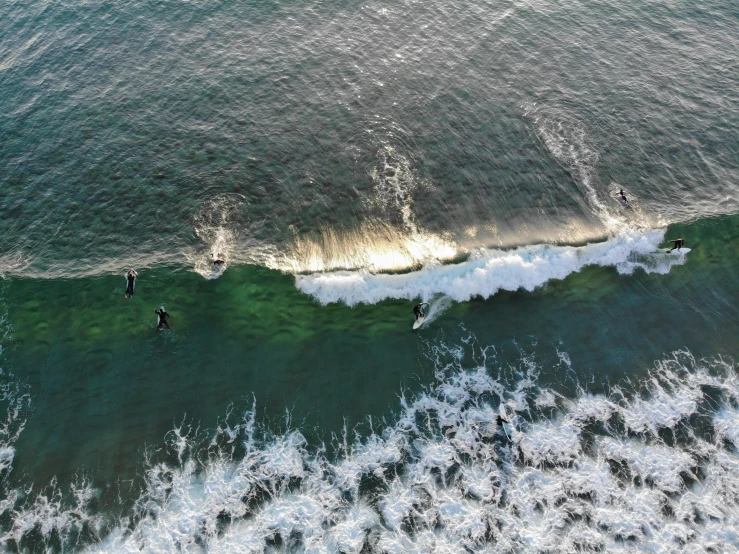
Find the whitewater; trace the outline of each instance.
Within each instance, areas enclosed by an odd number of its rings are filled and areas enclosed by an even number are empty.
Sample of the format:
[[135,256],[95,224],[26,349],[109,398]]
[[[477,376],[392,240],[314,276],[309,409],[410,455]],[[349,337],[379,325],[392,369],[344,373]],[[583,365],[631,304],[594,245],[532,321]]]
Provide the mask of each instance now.
[[521,289],[531,291],[555,279],[562,279],[591,265],[613,267],[621,274],[632,274],[637,268],[649,273],[667,274],[672,266],[684,264],[688,256],[668,255],[657,247],[664,240],[664,230],[624,232],[605,241],[579,246],[533,245],[510,250],[492,249],[477,249],[465,262],[444,265],[436,261],[429,262],[420,270],[402,274],[386,274],[367,271],[344,271],[296,276],[296,286],[305,293],[313,296],[322,304],[341,302],[351,305],[359,303],[373,304],[389,298],[412,300],[419,297],[427,301],[436,295],[443,295],[459,302],[466,301],[476,296],[489,297],[501,290],[514,291]]
[[[321,304],[341,302],[351,306],[359,303],[374,304],[390,298],[413,300],[419,298],[425,301],[442,298],[463,302],[477,296],[488,298],[500,291],[533,290],[555,279],[560,280],[589,266],[614,267],[621,275],[629,275],[639,268],[648,273],[667,274],[672,266],[685,263],[685,256],[668,256],[658,247],[665,240],[665,226],[652,227],[651,221],[640,208],[613,206],[618,203],[612,198],[603,200],[604,192],[596,188],[596,169],[599,156],[581,122],[563,110],[548,110],[530,106],[526,111],[542,144],[553,158],[571,174],[593,216],[605,230],[606,239],[577,246],[550,244],[530,244],[510,249],[482,247],[473,249],[462,263],[447,263],[463,251],[457,246],[437,238],[437,242],[448,248],[420,249],[422,253],[414,259],[416,265],[423,265],[419,270],[393,274],[376,270],[372,266],[341,271],[323,271],[296,275],[296,285],[299,290],[314,297]],[[417,224],[413,211],[413,192],[418,186],[418,179],[406,158],[392,151],[393,157],[401,161],[388,165],[388,152],[381,157],[380,171],[373,174],[376,199],[389,210],[401,214],[402,226],[412,242],[428,242],[428,234]],[[383,176],[388,170],[391,178]]]
[[[435,372],[437,383],[411,398],[403,393],[396,420],[368,422],[364,429],[347,429],[329,445],[311,443],[286,421],[287,430],[276,434],[255,421],[256,405],[240,414],[232,408],[215,430],[203,431],[193,423],[180,423],[167,435],[165,460],[147,462],[144,491],[129,512],[113,523],[93,508],[99,493],[82,476],[67,492],[54,482],[40,492],[33,487],[10,491],[0,506],[6,525],[0,540],[4,548],[21,548],[31,536],[40,536],[49,549],[59,544],[91,552],[385,552],[452,553],[475,552],[739,552],[739,383],[734,362],[722,359],[695,359],[688,351],[679,351],[658,361],[642,382],[612,387],[607,394],[594,394],[581,387],[572,399],[537,384],[541,368],[533,357],[523,354],[516,368],[502,363],[493,347],[482,348],[472,335],[458,344],[429,343],[424,356]],[[502,403],[513,415],[516,430],[509,442],[501,432],[496,420]],[[559,352],[562,365],[570,364],[566,352]]]

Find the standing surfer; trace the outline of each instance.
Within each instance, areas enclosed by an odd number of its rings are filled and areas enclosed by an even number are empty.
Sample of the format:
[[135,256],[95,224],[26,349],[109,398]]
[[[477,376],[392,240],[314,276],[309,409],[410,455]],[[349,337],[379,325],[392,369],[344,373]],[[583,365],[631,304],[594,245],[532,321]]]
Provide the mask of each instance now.
[[413,309],[413,311],[416,317],[416,321],[417,321],[421,318],[425,318],[426,314],[423,310],[422,306],[428,306],[429,304],[428,302],[424,302],[416,305]]
[[131,268],[127,274],[126,278],[127,282],[127,287],[125,295],[126,298],[131,298],[134,294],[135,283],[137,275],[136,269]]
[[623,190],[622,188],[619,193],[620,195],[620,202],[625,206],[629,206],[629,204],[628,199],[627,199]]
[[679,239],[671,240],[667,241],[673,243],[674,246],[667,252],[671,252],[676,249],[679,251],[683,247],[685,243],[684,239],[680,238]]
[[158,316],[158,320],[157,331],[163,329],[165,326],[167,329],[171,329],[168,323],[167,319],[169,315],[164,309],[163,305],[160,309],[155,309],[155,312]]

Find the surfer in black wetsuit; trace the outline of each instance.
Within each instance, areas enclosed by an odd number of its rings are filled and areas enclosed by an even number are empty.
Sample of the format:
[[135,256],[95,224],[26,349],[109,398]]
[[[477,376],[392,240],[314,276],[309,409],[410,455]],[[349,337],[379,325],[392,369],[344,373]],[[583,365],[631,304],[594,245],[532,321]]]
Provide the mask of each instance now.
[[422,308],[425,304],[427,306],[430,304],[426,302],[422,303],[420,303],[416,305],[413,309],[413,311],[415,315],[417,320],[422,317],[425,317],[425,313]]
[[628,206],[629,204],[628,199],[627,199],[623,190],[624,189],[621,189],[619,195],[620,193],[620,200],[623,205]]
[[684,239],[680,238],[680,239],[671,240],[667,241],[673,243],[674,246],[667,252],[671,252],[676,249],[680,252],[681,247],[683,247],[685,243]]
[[226,262],[225,261],[215,256],[215,253],[212,254],[214,268],[215,267],[219,267],[218,268],[224,264]]
[[137,271],[133,268],[131,268],[126,277],[127,281],[127,287],[125,295],[126,298],[131,298],[134,294],[135,281],[137,276]]
[[160,330],[164,328],[171,329],[167,321],[169,314],[165,311],[163,305],[160,309],[155,309],[155,312],[158,316],[158,323],[157,330]]

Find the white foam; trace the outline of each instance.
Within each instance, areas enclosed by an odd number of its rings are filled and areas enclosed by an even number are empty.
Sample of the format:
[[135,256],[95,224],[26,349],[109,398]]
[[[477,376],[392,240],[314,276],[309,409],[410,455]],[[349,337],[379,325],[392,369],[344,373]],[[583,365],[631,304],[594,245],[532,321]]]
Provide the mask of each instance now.
[[673,493],[681,491],[684,485],[683,474],[692,476],[692,470],[696,460],[687,452],[661,445],[650,445],[632,441],[625,441],[606,438],[600,443],[599,448],[602,454],[608,459],[627,463],[633,474],[661,489],[666,492]]
[[648,399],[638,398],[629,403],[621,410],[621,414],[627,427],[636,432],[650,432],[656,435],[660,427],[673,428],[682,420],[695,412],[702,394],[699,389],[679,388],[675,394],[668,394],[659,384],[655,385]]
[[580,452],[580,428],[572,422],[545,421],[541,423],[532,425],[526,433],[519,435],[518,445],[524,457],[534,465],[538,465],[543,462],[554,463],[565,463],[575,460]]
[[380,149],[377,154],[378,165],[370,174],[374,183],[375,193],[375,199],[383,208],[397,211],[402,217],[404,227],[414,235],[418,232],[412,212],[412,194],[417,185],[418,180],[409,159],[394,147],[388,145]]
[[349,305],[360,303],[373,304],[389,298],[402,299],[430,298],[436,295],[444,295],[456,301],[466,301],[476,296],[489,297],[501,290],[514,291],[521,289],[531,291],[554,279],[562,279],[591,265],[614,267],[622,274],[630,274],[638,268],[651,273],[667,273],[673,265],[685,263],[685,259],[660,256],[657,248],[664,236],[663,229],[645,232],[627,232],[602,242],[578,247],[543,245],[527,246],[508,251],[492,249],[479,249],[465,262],[447,265],[432,263],[420,270],[404,274],[376,274],[365,271],[344,271],[296,276],[296,286],[302,291],[313,296],[321,303],[343,302]]
[[726,406],[714,416],[713,423],[714,428],[718,437],[729,441],[733,444],[735,448],[739,449],[739,410],[730,406]]
[[[460,345],[430,345],[429,359],[435,360],[439,384],[411,399],[403,398],[397,421],[350,443],[345,435],[340,458],[329,459],[322,448],[312,448],[297,430],[263,441],[257,440],[253,409],[237,425],[219,424],[214,440],[202,442],[184,425],[170,433],[167,444],[177,462],[149,464],[145,493],[137,500],[134,519],[127,517],[89,551],[101,552],[324,552],[538,552],[567,553],[584,549],[665,552],[737,551],[739,540],[739,457],[733,445],[738,389],[735,368],[724,362],[697,361],[683,352],[663,361],[640,386],[599,397],[582,392],[577,399],[542,403],[544,412],[537,412],[536,360],[523,356],[519,383],[510,389],[489,376],[500,371],[488,349],[479,349],[471,338]],[[89,505],[96,492],[84,484],[78,487],[74,502],[65,504],[57,488],[35,495],[12,490],[0,504],[9,525],[0,539],[5,549],[35,532],[48,541],[59,535],[70,549],[83,528],[103,529]],[[709,443],[696,429],[671,447],[651,431],[673,427],[695,412],[710,412],[718,440]],[[495,434],[500,402],[515,413],[518,430],[512,444]],[[610,419],[628,409],[641,410],[642,427],[592,426],[588,423]],[[719,406],[701,393],[708,386],[720,393]],[[647,416],[650,397],[656,399],[652,418]],[[664,412],[672,399],[679,408]],[[238,443],[244,455],[231,455]],[[210,456],[197,454],[205,444]]]
[[567,418],[580,423],[586,423],[590,421],[599,421],[605,423],[609,420],[612,414],[617,410],[617,406],[613,402],[601,395],[593,395],[586,393],[582,393],[575,402],[569,402],[569,410]]
[[15,449],[10,446],[4,446],[0,448],[0,472],[8,469],[12,467],[13,462],[15,454]]
[[[177,254],[171,263],[182,263],[182,254],[194,271],[207,279],[218,279],[229,266],[236,264],[258,264],[273,268],[277,254],[276,246],[263,243],[255,239],[263,227],[264,221],[250,221],[247,216],[248,208],[248,201],[243,195],[235,193],[223,193],[204,199],[198,214],[194,217],[193,228],[201,243],[199,247],[186,248]],[[215,264],[215,260],[222,260],[222,264]],[[148,260],[139,265],[144,267]]]
[[[31,397],[14,379],[13,375],[9,373],[3,375],[0,369],[1,380],[0,385],[0,409],[4,409],[4,419],[0,421],[0,477],[8,474],[12,469],[16,451],[14,445],[25,428],[26,421],[31,405]],[[9,333],[8,329],[2,327],[7,323],[0,317],[0,332]]]

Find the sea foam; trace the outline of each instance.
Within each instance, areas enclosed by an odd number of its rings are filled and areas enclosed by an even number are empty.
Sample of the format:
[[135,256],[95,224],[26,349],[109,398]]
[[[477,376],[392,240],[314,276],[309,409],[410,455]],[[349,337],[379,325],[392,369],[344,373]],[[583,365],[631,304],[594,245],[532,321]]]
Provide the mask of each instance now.
[[[498,362],[471,339],[458,345],[430,344],[427,358],[433,362],[438,382],[414,397],[404,397],[394,422],[371,426],[375,431],[346,433],[336,440],[337,455],[328,456],[323,445],[311,445],[297,429],[276,436],[259,428],[253,407],[241,416],[232,413],[211,433],[200,434],[181,424],[168,435],[169,460],[148,465],[145,488],[132,510],[120,520],[101,525],[103,516],[93,510],[94,489],[82,482],[75,490],[74,501],[64,503],[56,485],[40,493],[11,491],[0,506],[4,513],[3,547],[14,548],[33,535],[52,551],[60,539],[67,549],[95,552],[357,552],[539,552],[568,553],[577,551],[732,552],[739,551],[739,458],[735,443],[739,391],[735,366],[723,360],[696,360],[688,352],[678,352],[658,362],[643,382],[599,396],[584,391],[572,400],[537,385],[538,367],[532,357],[521,358],[518,381],[506,385],[491,377],[499,372]],[[501,403],[506,405],[517,427],[511,442],[501,433],[496,421]],[[715,432],[692,426],[696,414],[712,424]],[[675,440],[664,442],[665,431],[672,432]],[[535,400],[548,398],[540,410]]]
[[571,246],[537,245],[508,250],[484,249],[477,250],[464,262],[452,264],[429,263],[419,270],[402,274],[379,274],[366,271],[342,271],[295,276],[297,289],[313,296],[322,304],[341,302],[351,305],[359,303],[373,304],[389,298],[400,299],[430,299],[435,295],[443,295],[460,302],[476,296],[489,297],[501,290],[512,291],[523,289],[531,291],[554,279],[562,279],[591,265],[614,267],[620,274],[630,274],[639,267],[647,272],[665,274],[674,266],[685,262],[685,256],[669,256],[657,249],[664,236],[664,229],[644,232],[624,232],[605,241],[577,247]]

